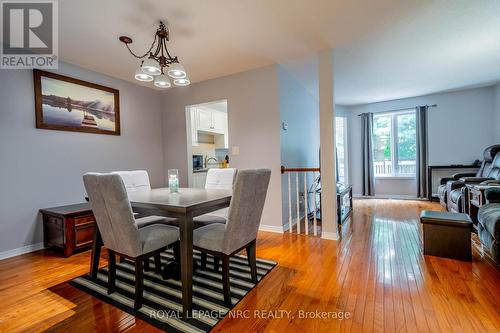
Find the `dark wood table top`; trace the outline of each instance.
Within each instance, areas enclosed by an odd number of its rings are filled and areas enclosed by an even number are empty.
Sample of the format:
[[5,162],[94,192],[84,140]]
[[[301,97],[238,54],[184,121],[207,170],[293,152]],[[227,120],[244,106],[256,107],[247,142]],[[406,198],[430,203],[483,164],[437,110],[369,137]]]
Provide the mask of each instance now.
[[228,206],[232,196],[232,190],[185,188],[179,188],[179,193],[170,193],[169,188],[157,188],[149,191],[140,191],[129,193],[129,199],[133,207],[148,209],[154,209],[169,212],[185,213],[186,212],[196,212],[202,215],[206,209],[213,211],[213,207],[219,205]]
[[88,213],[92,213],[89,203],[79,203],[77,204],[73,204],[61,206],[40,209],[41,214],[42,213],[61,216],[62,217],[67,217],[84,214]]

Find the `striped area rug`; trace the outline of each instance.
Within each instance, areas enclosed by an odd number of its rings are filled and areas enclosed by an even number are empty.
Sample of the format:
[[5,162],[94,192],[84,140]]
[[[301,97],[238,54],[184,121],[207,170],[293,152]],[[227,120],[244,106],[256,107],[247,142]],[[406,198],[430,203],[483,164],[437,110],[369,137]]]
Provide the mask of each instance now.
[[[201,262],[200,253],[195,250],[194,257],[198,264],[193,277],[193,314],[187,319],[181,319],[182,307],[181,281],[172,279],[164,280],[160,275],[154,272],[154,262],[152,257],[150,264],[151,270],[144,273],[144,296],[142,308],[137,311],[133,309],[135,275],[133,263],[128,261],[117,263],[116,280],[116,291],[108,296],[107,287],[108,270],[106,266],[99,270],[97,280],[91,280],[88,275],[79,277],[71,281],[71,285],[123,310],[155,326],[168,332],[208,332],[256,285],[251,281],[250,270],[246,256],[235,256],[230,258],[230,279],[232,303],[232,307],[228,308],[223,301],[221,268],[215,273],[213,263],[213,257],[208,254],[206,269],[201,269]],[[276,262],[261,259],[257,259],[257,272],[259,281],[276,266]],[[161,254],[163,264],[173,260],[172,249]]]

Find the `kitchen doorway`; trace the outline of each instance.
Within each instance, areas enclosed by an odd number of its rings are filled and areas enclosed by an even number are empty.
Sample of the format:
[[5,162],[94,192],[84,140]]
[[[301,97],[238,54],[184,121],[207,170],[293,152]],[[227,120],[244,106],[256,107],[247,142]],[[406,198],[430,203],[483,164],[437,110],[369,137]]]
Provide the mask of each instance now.
[[188,168],[188,183],[189,187],[198,188],[204,188],[208,169],[213,168],[224,168],[229,167],[229,148],[228,115],[227,100],[216,101],[193,105],[186,106],[186,121]]

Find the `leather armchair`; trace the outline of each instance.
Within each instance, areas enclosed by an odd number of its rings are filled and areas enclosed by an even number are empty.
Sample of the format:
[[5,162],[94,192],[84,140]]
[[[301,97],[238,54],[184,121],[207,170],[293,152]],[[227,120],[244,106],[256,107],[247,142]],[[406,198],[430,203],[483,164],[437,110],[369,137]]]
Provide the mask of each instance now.
[[485,252],[489,254],[496,263],[500,265],[500,188],[493,187],[486,189],[485,194],[487,203],[480,208],[478,214],[478,236]]
[[466,184],[472,184],[491,185],[495,182],[500,181],[500,150],[496,152],[496,153],[492,161],[488,162],[486,158],[483,164],[484,168],[487,173],[483,173],[483,175],[474,177],[463,177],[456,181],[454,180],[448,181],[446,185],[447,189],[447,207],[450,212],[464,212],[463,206],[464,202],[463,202],[465,187]]
[[[470,177],[487,177],[491,168],[491,164],[495,156],[500,150],[500,144],[496,144],[498,145],[493,145],[486,148],[483,153],[484,158],[482,163],[478,171],[474,173],[468,172],[455,174],[451,177],[443,178],[440,181],[440,185],[438,189],[438,194],[440,201],[441,205],[451,211],[450,207],[448,207],[449,203],[449,198],[450,192],[456,189],[463,187],[464,185],[460,180],[461,178]],[[458,182],[455,184],[448,186],[448,182]],[[455,199],[457,199],[457,194],[455,194]]]
[[[441,178],[440,181],[440,185],[438,188],[438,195],[440,203],[442,207],[447,208],[448,202],[447,203],[448,198],[448,194],[450,189],[447,187],[447,183],[450,181],[458,181],[460,178],[465,177],[473,177],[477,174],[473,172],[465,172],[461,173],[457,173],[453,175],[450,177]],[[454,189],[459,187],[452,187],[451,189]]]

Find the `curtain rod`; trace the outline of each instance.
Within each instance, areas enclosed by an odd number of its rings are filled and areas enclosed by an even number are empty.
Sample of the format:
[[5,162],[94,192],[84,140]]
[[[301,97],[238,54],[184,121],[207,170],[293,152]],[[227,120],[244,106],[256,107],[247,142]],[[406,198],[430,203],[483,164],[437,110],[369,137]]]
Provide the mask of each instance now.
[[[383,111],[378,112],[376,113],[381,113],[392,112],[406,110],[411,109],[411,107],[409,107],[405,108],[395,109]],[[422,105],[422,106],[433,107],[437,107],[437,104],[434,104],[430,105]],[[361,116],[361,114],[356,115],[359,116]],[[420,106],[416,106],[419,107],[420,107]]]

